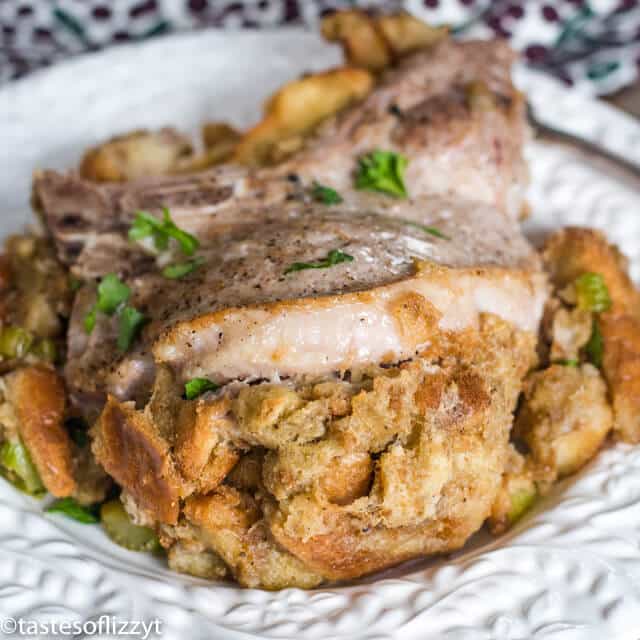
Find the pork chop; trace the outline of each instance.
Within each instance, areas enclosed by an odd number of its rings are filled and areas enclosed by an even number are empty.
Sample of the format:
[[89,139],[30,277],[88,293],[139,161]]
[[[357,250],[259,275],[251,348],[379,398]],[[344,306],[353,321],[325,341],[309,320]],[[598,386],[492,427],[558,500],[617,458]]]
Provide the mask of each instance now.
[[[219,384],[230,380],[319,375],[372,363],[403,360],[430,346],[434,349],[441,337],[477,326],[479,314],[493,314],[524,331],[536,331],[546,291],[536,256],[512,219],[499,212],[476,203],[429,198],[404,203],[375,195],[371,200],[386,203],[371,214],[364,208],[369,199],[365,197],[356,209],[354,200],[344,210],[315,203],[289,201],[257,227],[246,227],[208,238],[202,245],[203,266],[181,280],[167,280],[155,269],[128,278],[133,303],[150,320],[138,345],[123,357],[116,347],[117,320],[101,314],[92,335],[87,335],[82,321],[95,301],[95,285],[86,285],[77,297],[70,324],[67,382],[79,394],[111,393],[122,399],[145,397],[153,378],[153,361],[169,364],[185,380],[195,376],[209,377]],[[352,259],[324,269],[309,268],[287,273],[294,264],[319,262],[332,251],[341,251]],[[104,266],[118,271],[117,255]]]
[[502,41],[457,43],[449,40],[429,50],[412,55],[386,74],[367,99],[324,123],[301,151],[286,162],[273,168],[254,170],[226,165],[192,176],[149,178],[125,184],[98,184],[83,180],[74,174],[62,175],[49,170],[35,174],[34,199],[57,246],[60,260],[73,265],[86,247],[91,252],[102,234],[123,234],[137,208],[157,213],[167,206],[179,226],[200,236],[228,230],[231,225],[254,224],[257,218],[317,180],[343,192],[351,190],[359,156],[376,149],[400,152],[409,159],[405,180],[410,197],[432,194],[469,199],[487,204],[515,218],[522,214],[527,173],[521,149],[527,135],[522,96],[514,88],[509,77],[514,54]]

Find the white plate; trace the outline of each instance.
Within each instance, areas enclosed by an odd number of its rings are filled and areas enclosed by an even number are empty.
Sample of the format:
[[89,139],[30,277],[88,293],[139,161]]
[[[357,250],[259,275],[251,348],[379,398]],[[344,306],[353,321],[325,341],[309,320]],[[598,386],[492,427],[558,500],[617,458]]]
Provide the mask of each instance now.
[[[480,533],[461,552],[445,560],[415,563],[350,586],[303,591],[290,589],[274,593],[207,583],[171,573],[158,560],[119,549],[108,541],[98,527],[82,526],[56,516],[42,516],[40,504],[21,495],[0,480],[0,620],[4,616],[66,620],[96,620],[102,613],[123,619],[163,619],[164,638],[174,640],[248,637],[315,640],[345,639],[494,640],[637,640],[640,636],[640,449],[618,446],[601,453],[580,475],[563,484],[511,533],[495,541]],[[79,59],[0,89],[0,202],[3,234],[29,221],[28,197],[31,172],[36,167],[64,168],[74,164],[88,145],[123,130],[172,124],[193,132],[204,119],[228,119],[242,126],[258,117],[260,100],[286,80],[302,72],[338,63],[339,53],[310,34],[296,31],[225,33],[210,32],[163,39]],[[564,149],[533,144],[528,150],[532,172],[531,203],[535,214],[527,225],[532,234],[568,223],[601,227],[631,257],[634,277],[640,280],[640,198],[637,192]],[[518,80],[542,116],[557,125],[565,125],[630,157],[640,157],[640,125],[613,109],[570,92],[549,80],[518,70]]]

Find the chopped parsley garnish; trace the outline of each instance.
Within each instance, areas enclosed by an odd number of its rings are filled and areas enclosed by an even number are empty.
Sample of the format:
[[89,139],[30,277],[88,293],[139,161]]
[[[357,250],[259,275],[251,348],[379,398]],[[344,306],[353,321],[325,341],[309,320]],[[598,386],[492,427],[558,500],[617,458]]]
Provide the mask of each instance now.
[[407,220],[403,220],[404,223],[408,225],[418,229],[426,233],[439,238],[447,240],[452,239],[438,229],[434,227],[420,224],[413,221]]
[[98,296],[96,302],[84,318],[84,328],[87,333],[91,334],[96,324],[98,311],[110,316],[116,314],[119,318],[119,327],[117,341],[118,349],[125,353],[137,336],[146,319],[143,314],[133,307],[127,304],[131,294],[131,289],[126,285],[114,274],[108,274],[103,278],[98,286]]
[[402,198],[408,197],[404,181],[404,173],[409,161],[404,155],[393,152],[377,150],[360,158],[357,172],[355,185],[357,189],[381,192]]
[[317,201],[329,205],[338,204],[343,202],[343,199],[337,191],[329,187],[322,185],[318,182],[314,182],[312,188],[312,197]]
[[594,317],[592,332],[588,342],[585,346],[585,352],[588,359],[594,366],[601,368],[603,359],[604,349],[604,343],[598,320]]
[[126,285],[114,274],[108,274],[103,278],[98,286],[97,297],[97,301],[86,315],[84,319],[84,329],[90,335],[95,327],[97,317],[97,312],[99,311],[107,315],[112,315],[118,311],[128,300],[131,294],[130,288]]
[[110,316],[117,311],[120,305],[127,302],[131,294],[130,288],[121,281],[116,274],[111,273],[103,277],[98,287],[98,296],[96,306],[98,310]]
[[611,307],[611,301],[608,289],[603,277],[597,273],[584,273],[576,279],[575,284],[577,303],[579,309],[598,313],[608,311]]
[[[168,209],[164,207],[162,220],[144,211],[136,212],[134,221],[129,231],[129,239],[136,241],[151,237],[156,251],[166,251],[172,238],[177,241],[183,254],[192,257],[199,247],[199,242],[197,238],[176,226],[171,217]],[[179,279],[191,273],[204,263],[204,258],[196,257],[189,261],[167,265],[161,272],[164,277],[170,279]]]
[[204,257],[197,257],[193,259],[182,263],[171,264],[167,266],[162,270],[162,274],[165,278],[172,279],[179,279],[191,273],[201,266],[204,262]]
[[87,334],[91,334],[95,327],[97,316],[97,311],[94,305],[91,310],[85,315],[84,322],[84,327]]
[[84,318],[84,330],[88,333],[92,333],[95,328],[96,324],[96,315],[98,313],[94,305]]
[[122,352],[126,352],[139,333],[146,321],[145,316],[134,307],[128,306],[120,311],[119,328],[117,342],[118,349]]
[[296,262],[290,265],[284,272],[285,275],[289,273],[309,269],[324,269],[345,262],[351,262],[355,259],[350,255],[339,250],[331,250],[324,259],[312,263]]
[[128,234],[130,239],[136,241],[151,237],[155,248],[159,251],[163,251],[167,249],[171,238],[177,241],[183,253],[188,256],[193,255],[199,246],[199,242],[197,238],[176,226],[171,217],[168,209],[164,207],[162,221],[147,212],[141,211],[136,212],[134,220]]
[[99,518],[94,507],[86,506],[82,505],[72,498],[67,497],[55,501],[44,510],[48,513],[59,513],[69,518],[85,524],[91,524],[99,522]]
[[206,392],[211,391],[216,391],[220,386],[205,378],[193,378],[185,383],[185,395],[186,399],[191,400],[196,398]]

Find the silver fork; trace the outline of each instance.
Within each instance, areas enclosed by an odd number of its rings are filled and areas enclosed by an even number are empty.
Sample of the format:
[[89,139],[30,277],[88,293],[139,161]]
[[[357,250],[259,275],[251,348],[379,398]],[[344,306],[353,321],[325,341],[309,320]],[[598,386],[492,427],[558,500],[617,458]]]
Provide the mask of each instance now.
[[636,181],[640,180],[640,166],[616,153],[611,152],[588,140],[555,128],[542,122],[536,118],[534,111],[530,104],[527,101],[527,111],[528,121],[536,133],[539,140],[562,144],[570,147],[579,149],[587,154],[604,162],[622,172]]

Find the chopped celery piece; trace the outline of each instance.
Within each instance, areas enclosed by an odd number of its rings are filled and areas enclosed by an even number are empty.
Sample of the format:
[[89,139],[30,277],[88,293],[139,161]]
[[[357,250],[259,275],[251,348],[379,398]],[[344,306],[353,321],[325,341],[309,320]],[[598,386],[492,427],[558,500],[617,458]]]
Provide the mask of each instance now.
[[514,492],[511,496],[511,508],[508,515],[509,520],[512,524],[521,518],[524,514],[533,504],[537,496],[537,492],[535,488],[530,489],[520,489]]
[[0,354],[8,358],[23,358],[28,352],[33,342],[33,336],[30,332],[23,328],[15,326],[6,326],[0,332]]
[[597,312],[597,313],[606,311],[611,308],[611,300],[607,286],[602,275],[595,273],[584,273],[576,279],[575,284],[577,303],[578,308],[587,311]]
[[16,486],[20,489],[31,495],[40,496],[45,492],[45,488],[42,482],[38,472],[32,461],[28,451],[20,439],[13,441],[6,441],[0,449],[0,463],[8,472],[8,479]]
[[100,511],[101,521],[107,535],[117,544],[133,551],[158,552],[161,548],[155,532],[150,528],[133,524],[119,499],[113,499],[103,504]]
[[44,338],[37,341],[31,348],[31,353],[41,360],[52,363],[56,362],[57,356],[57,350],[55,342],[48,338]]

